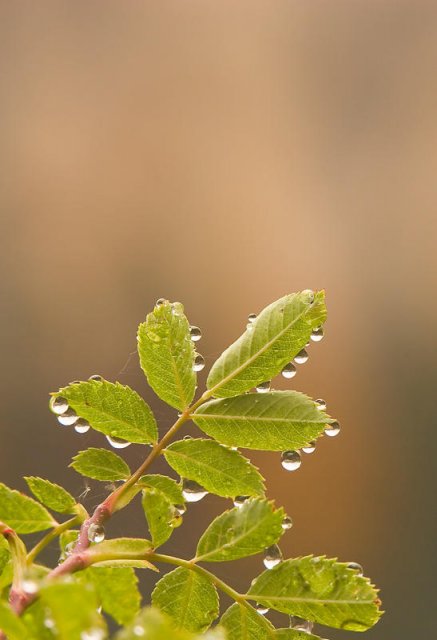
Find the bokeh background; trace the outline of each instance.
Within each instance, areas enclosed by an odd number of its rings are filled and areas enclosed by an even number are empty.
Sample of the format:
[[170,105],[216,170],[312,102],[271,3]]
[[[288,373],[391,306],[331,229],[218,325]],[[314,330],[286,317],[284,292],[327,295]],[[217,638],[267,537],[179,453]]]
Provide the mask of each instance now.
[[[301,367],[293,383],[315,397],[323,397],[342,424],[341,437],[323,440],[297,473],[285,473],[276,454],[253,455],[268,481],[269,491],[296,521],[281,545],[287,555],[322,553],[360,562],[382,590],[386,616],[367,636],[371,640],[431,637],[434,630],[436,510],[435,505],[436,270],[437,4],[422,1],[210,0],[0,2],[1,395],[0,452],[1,480],[24,490],[23,474],[41,475],[64,483],[78,496],[84,489],[83,480],[65,466],[78,448],[107,444],[98,434],[79,435],[58,425],[47,409],[48,392],[72,380],[98,373],[136,387],[152,405],[165,428],[175,416],[147,390],[135,356],[135,330],[159,296],[184,302],[189,318],[205,332],[199,347],[209,365],[245,327],[247,315],[288,292],[304,288],[326,288],[329,313],[325,340],[311,347],[309,363]],[[189,554],[200,532],[224,504],[211,496],[191,508],[167,549]],[[220,573],[242,589],[263,565],[258,557],[221,568]],[[138,508],[114,519],[109,534],[146,531]],[[144,450],[135,444],[124,452],[133,466],[143,460]],[[104,495],[104,488],[92,485],[86,504],[92,508]],[[344,638],[352,634],[318,630],[328,638]]]

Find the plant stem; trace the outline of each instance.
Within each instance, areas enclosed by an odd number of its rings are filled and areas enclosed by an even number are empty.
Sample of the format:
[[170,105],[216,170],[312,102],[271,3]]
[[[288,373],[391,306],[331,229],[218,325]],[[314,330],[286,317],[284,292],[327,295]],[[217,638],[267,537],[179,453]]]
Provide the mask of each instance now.
[[44,548],[53,540],[59,536],[65,531],[81,523],[84,520],[78,515],[61,524],[54,528],[41,539],[31,550],[27,555],[27,564],[30,565]]

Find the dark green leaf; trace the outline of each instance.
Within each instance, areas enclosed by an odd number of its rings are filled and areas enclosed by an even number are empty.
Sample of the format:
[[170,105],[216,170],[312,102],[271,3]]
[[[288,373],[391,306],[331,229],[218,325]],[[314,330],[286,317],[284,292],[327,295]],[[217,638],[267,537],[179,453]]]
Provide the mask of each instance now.
[[212,440],[192,439],[186,439],[176,442],[166,448],[164,455],[167,461],[181,476],[197,482],[209,492],[225,497],[234,497],[238,495],[261,495],[264,491],[263,480],[257,469],[237,451],[229,449]]
[[282,509],[275,510],[272,502],[260,499],[245,500],[241,507],[236,507],[220,515],[212,522],[199,540],[196,554],[199,561],[218,562],[232,560],[256,554],[277,542],[283,533],[282,524],[284,513]]
[[37,477],[25,477],[26,482],[32,492],[38,500],[51,509],[60,513],[74,513],[75,509],[76,501],[73,496],[62,487],[47,480]]
[[79,473],[87,477],[99,480],[105,481],[126,480],[130,475],[130,468],[122,458],[110,450],[93,448],[88,449],[80,452],[73,458],[73,462],[69,465]]
[[229,347],[219,358],[213,366],[208,377],[207,386],[215,397],[227,397],[239,395],[253,388],[263,381],[270,380],[280,372],[308,342],[313,329],[322,325],[326,318],[326,308],[324,302],[324,292],[320,291],[315,294],[309,291],[287,295],[266,307],[240,338]]
[[0,630],[6,634],[9,640],[24,640],[27,634],[25,625],[23,623],[12,611],[7,603],[0,601]]
[[225,445],[252,449],[271,450],[279,450],[296,449],[306,445],[322,433],[327,423],[334,422],[325,412],[318,409],[316,403],[304,394],[294,391],[275,391],[263,394],[248,394],[232,398],[209,401],[198,408],[192,419],[203,431]]
[[225,612],[221,619],[221,623],[227,634],[227,640],[271,640],[275,638],[275,631],[273,625],[266,619],[252,608],[235,603]]
[[146,488],[143,492],[142,504],[146,516],[153,545],[155,548],[161,546],[171,535],[174,529],[180,522],[181,517],[175,508],[163,492],[154,488]]
[[41,531],[56,526],[56,522],[44,507],[29,497],[0,483],[0,520],[8,525],[18,533],[26,534]]
[[320,557],[309,556],[282,562],[273,569],[263,572],[253,583],[248,593],[249,597],[271,608],[328,626],[353,631],[363,631],[374,625],[380,616],[377,592],[367,578],[359,576],[355,570],[349,569],[347,564]]
[[138,587],[138,579],[133,569],[128,567],[120,568],[92,567],[87,572],[95,586],[96,591],[101,603],[103,610],[111,616],[115,621],[121,625],[129,624],[138,612],[140,607],[141,596]]
[[180,567],[167,574],[157,583],[152,595],[152,603],[173,619],[176,628],[196,632],[205,631],[219,614],[219,602],[217,592],[214,586],[208,578],[186,568]]
[[184,499],[182,493],[182,489],[180,484],[170,477],[158,474],[146,475],[140,478],[139,483],[142,487],[151,487],[161,491],[173,505],[184,504]]
[[75,410],[78,415],[88,421],[92,428],[107,435],[123,439],[130,442],[145,444],[157,442],[158,432],[155,419],[150,408],[140,396],[132,389],[117,383],[92,380],[87,382],[74,383],[60,390],[55,396],[60,396],[66,399],[70,407]]
[[138,327],[138,348],[140,363],[150,385],[160,398],[173,407],[183,410],[189,406],[194,396],[196,385],[196,377],[193,367],[195,352],[192,340],[190,338],[190,327],[183,308],[182,304],[165,302],[155,307],[153,312],[149,313],[145,322]]

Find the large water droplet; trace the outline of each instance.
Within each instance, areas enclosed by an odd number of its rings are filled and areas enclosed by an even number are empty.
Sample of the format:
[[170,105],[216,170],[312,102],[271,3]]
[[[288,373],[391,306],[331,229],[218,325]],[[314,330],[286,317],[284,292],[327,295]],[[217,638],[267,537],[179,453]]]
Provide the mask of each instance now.
[[281,458],[281,463],[284,469],[288,471],[294,471],[298,469],[301,465],[301,457],[298,451],[283,451]]
[[265,550],[265,555],[263,561],[265,567],[270,570],[279,564],[282,560],[282,553],[278,545],[274,544]]
[[239,508],[243,506],[244,503],[248,500],[250,496],[246,496],[240,495],[242,496],[236,496],[233,501],[234,506]]
[[316,447],[316,441],[313,441],[304,447],[302,447],[301,451],[307,454],[310,454],[314,452]]
[[100,628],[96,627],[82,632],[80,638],[82,640],[103,640],[105,636],[105,632]]
[[266,381],[261,383],[256,386],[256,391],[259,393],[266,393],[270,391],[271,385],[271,381]]
[[38,589],[38,584],[34,580],[28,579],[26,579],[22,581],[22,587],[23,591],[29,594],[33,594],[37,593]]
[[166,300],[165,298],[160,298],[156,301],[155,306],[155,307],[159,307],[165,304]]
[[261,615],[265,615],[268,613],[269,609],[269,608],[264,605],[263,605],[260,603],[256,603],[255,606],[256,611]]
[[257,314],[253,313],[250,313],[248,317],[248,323],[252,323],[255,322],[256,318],[257,318]]
[[318,399],[316,399],[315,402],[317,406],[316,408],[321,411],[326,410],[326,401],[320,398]]
[[178,513],[181,516],[186,512],[187,508],[185,504],[176,504],[178,505],[174,505],[174,507]]
[[182,491],[184,499],[188,502],[192,503],[197,502],[203,499],[208,493],[204,488],[194,481],[186,479],[183,479],[183,487]]
[[302,291],[303,292],[301,293],[305,295],[308,303],[311,304],[314,302],[315,296],[314,291],[310,289],[307,289]]
[[351,562],[347,564],[348,569],[355,570],[359,576],[363,576],[364,572],[363,568],[359,563],[353,562]]
[[198,354],[197,354],[194,360],[193,367],[194,372],[199,372],[203,370],[205,366],[205,361],[202,355]]
[[312,341],[316,342],[320,342],[323,338],[324,336],[324,332],[322,327],[317,328],[313,329],[310,337]]
[[293,378],[296,374],[297,371],[295,365],[291,362],[290,362],[282,369],[281,373],[284,378],[289,379]]
[[325,435],[332,437],[337,436],[340,431],[340,424],[336,421],[332,423],[327,425],[326,426],[324,431]]
[[295,630],[307,633],[311,633],[314,625],[313,621],[306,620],[297,616],[290,616],[290,627]]
[[298,364],[303,364],[307,362],[309,357],[309,356],[306,350],[304,349],[303,349],[294,357],[294,361]]
[[74,426],[75,431],[78,433],[83,434],[89,431],[90,427],[90,425],[85,419],[81,418],[79,418],[76,422]]
[[106,437],[109,444],[114,448],[119,449],[123,449],[129,446],[131,443],[123,439],[116,437],[107,435]]
[[64,414],[67,410],[68,412],[69,406],[67,400],[62,397],[58,396],[56,397],[52,397],[50,400],[50,408],[52,412],[58,415]]
[[103,526],[102,525],[94,524],[94,523],[89,526],[88,531],[88,538],[90,542],[98,543],[102,542],[105,538],[105,530]]
[[93,374],[87,379],[90,381],[102,381],[103,379],[103,377],[101,375],[97,374]]
[[58,415],[57,419],[60,424],[64,426],[70,426],[74,424],[75,424],[78,419],[78,417],[76,413],[73,409],[69,409],[61,415]]
[[285,516],[282,521],[282,525],[281,525],[283,530],[289,530],[292,528],[293,524],[292,518],[288,516]]
[[190,336],[192,341],[195,342],[199,341],[201,339],[202,335],[201,329],[198,327],[194,325],[190,327]]

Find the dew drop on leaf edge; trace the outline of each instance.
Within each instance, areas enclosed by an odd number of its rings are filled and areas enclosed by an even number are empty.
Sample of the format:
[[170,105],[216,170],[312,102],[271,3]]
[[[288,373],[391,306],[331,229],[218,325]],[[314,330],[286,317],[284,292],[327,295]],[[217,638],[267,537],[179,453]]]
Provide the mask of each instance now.
[[60,396],[50,398],[50,408],[52,412],[58,415],[61,415],[68,411],[69,408],[68,401],[64,398]]
[[294,361],[298,364],[303,364],[307,362],[309,358],[309,356],[306,350],[307,349],[303,349],[294,357]]
[[284,516],[284,517],[281,524],[283,530],[286,531],[291,529],[293,525],[293,523],[292,518],[288,516]]
[[364,575],[364,571],[362,566],[358,563],[354,562],[350,562],[349,564],[348,562],[347,568],[352,570],[356,571],[359,576],[363,576]]
[[321,411],[326,410],[327,404],[326,406],[326,401],[320,398],[319,398],[315,400],[315,402],[317,406],[316,408]]
[[326,436],[333,437],[338,435],[340,431],[340,424],[336,421],[332,423],[327,425],[326,426],[324,432]]
[[107,435],[106,437],[108,442],[113,448],[118,449],[123,449],[127,447],[131,444],[130,442],[113,436]]
[[102,381],[103,379],[103,377],[101,375],[97,374],[93,374],[87,379],[90,381]]
[[190,336],[192,341],[195,342],[199,341],[202,337],[202,333],[200,328],[196,326],[192,325],[194,326],[190,326]]
[[202,371],[204,369],[205,365],[205,361],[202,355],[198,354],[195,357],[193,365],[193,371],[198,372]]
[[184,479],[183,482],[182,494],[186,502],[192,503],[197,502],[203,499],[208,493],[208,492],[196,482],[188,479]]
[[324,335],[324,332],[322,327],[318,327],[318,328],[313,329],[310,337],[313,342],[319,342],[323,339]]
[[306,454],[310,454],[314,452],[316,448],[316,441],[312,441],[305,446],[301,448],[301,451]]
[[239,495],[241,496],[236,496],[233,501],[234,507],[241,508],[243,505],[249,498],[249,496],[245,496]]
[[265,615],[268,613],[269,609],[269,608],[264,605],[260,604],[261,603],[256,603],[255,606],[256,611],[261,615]]
[[274,544],[265,550],[265,555],[263,561],[264,566],[269,570],[273,569],[276,566],[282,561],[282,553],[278,545]]
[[84,419],[83,418],[79,418],[74,425],[74,428],[77,433],[82,434],[88,432],[90,428],[90,424]]
[[256,392],[261,393],[266,393],[270,391],[271,386],[271,382],[270,380],[268,381],[262,382],[256,386]]
[[283,377],[287,379],[291,379],[296,375],[297,371],[296,367],[295,366],[292,362],[290,362],[282,369],[281,373]]
[[78,417],[75,411],[74,410],[69,408],[68,410],[61,415],[58,415],[57,418],[58,422],[63,426],[71,426],[77,422],[78,418]]
[[283,468],[287,471],[294,471],[300,468],[302,462],[300,454],[298,451],[284,451],[281,456],[281,463]]

